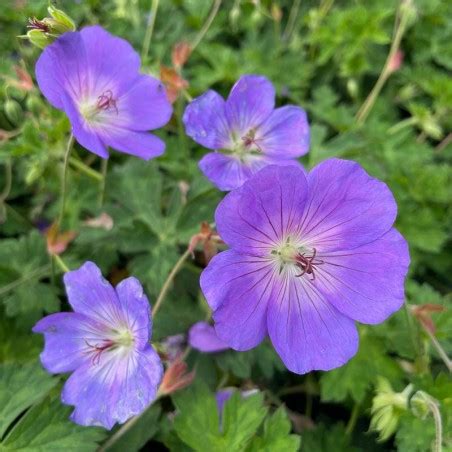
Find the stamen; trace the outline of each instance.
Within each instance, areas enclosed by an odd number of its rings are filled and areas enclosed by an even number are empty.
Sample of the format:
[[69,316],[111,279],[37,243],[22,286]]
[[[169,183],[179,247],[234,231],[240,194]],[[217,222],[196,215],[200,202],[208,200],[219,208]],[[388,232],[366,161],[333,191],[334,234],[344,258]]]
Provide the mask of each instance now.
[[262,148],[258,145],[257,141],[260,141],[254,137],[256,132],[253,128],[245,136],[241,137],[242,141],[244,142],[244,146],[248,148],[252,146],[253,144],[258,150],[258,151],[262,152]]
[[27,28],[34,30],[41,30],[42,32],[49,33],[50,31],[50,27],[43,21],[39,20],[35,17],[28,19],[29,25],[28,23]]
[[86,353],[92,353],[94,352],[92,359],[92,364],[95,365],[99,364],[102,353],[115,345],[115,344],[116,343],[111,340],[102,340],[102,345],[97,344],[93,345],[89,343],[89,342],[85,340],[86,345],[91,349]]
[[113,94],[111,90],[106,90],[106,91],[99,96],[98,95],[97,105],[96,105],[98,110],[109,110],[110,108],[114,108],[116,112],[116,114],[118,114],[118,110],[117,106],[116,99],[113,98]]
[[295,264],[301,271],[301,273],[294,276],[299,277],[305,275],[303,274],[311,275],[311,281],[315,281],[315,267],[324,263],[322,260],[316,259],[316,250],[314,247],[312,256],[306,256],[305,253],[298,253],[295,257]]

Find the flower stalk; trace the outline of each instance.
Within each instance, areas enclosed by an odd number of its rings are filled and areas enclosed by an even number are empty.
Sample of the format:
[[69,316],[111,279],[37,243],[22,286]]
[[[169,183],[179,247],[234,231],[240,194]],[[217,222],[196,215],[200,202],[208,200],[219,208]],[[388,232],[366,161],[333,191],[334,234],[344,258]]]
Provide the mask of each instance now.
[[70,155],[73,148],[74,142],[74,136],[71,134],[68,141],[64,158],[63,169],[63,173],[61,191],[61,200],[60,211],[57,223],[58,228],[60,227],[63,220],[65,209],[66,198],[67,184],[67,178],[69,162]]

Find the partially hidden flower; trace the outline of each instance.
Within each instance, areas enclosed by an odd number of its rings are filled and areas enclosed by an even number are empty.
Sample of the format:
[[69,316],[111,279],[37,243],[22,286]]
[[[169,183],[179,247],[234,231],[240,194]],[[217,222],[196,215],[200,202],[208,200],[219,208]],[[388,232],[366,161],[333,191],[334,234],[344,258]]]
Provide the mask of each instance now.
[[206,322],[201,321],[196,323],[190,328],[188,338],[189,345],[193,348],[199,351],[206,353],[212,353],[224,351],[230,348],[227,344],[220,339],[218,337],[213,326],[210,325]]
[[380,323],[402,306],[404,298],[404,281],[409,263],[407,242],[393,226],[398,208],[388,187],[382,182],[372,178],[355,162],[330,158],[312,169],[306,177],[302,169],[295,167],[269,166],[263,169],[241,187],[229,193],[217,207],[215,221],[220,236],[230,249],[216,255],[201,275],[201,288],[212,310],[217,336],[235,350],[247,350],[257,346],[268,334],[277,352],[289,370],[301,374],[314,370],[329,370],[344,364],[357,352],[359,340],[355,321],[370,324]]
[[199,163],[200,170],[221,190],[227,191],[238,187],[260,169],[271,164],[283,165],[298,164],[294,159],[307,153],[309,148],[310,133],[306,113],[302,108],[290,105],[275,109],[275,89],[267,78],[257,75],[245,75],[240,78],[233,87],[226,101],[217,92],[210,90],[192,101],[186,108],[183,118],[187,135],[203,146],[214,151],[203,157]]
[[63,403],[75,406],[71,419],[81,425],[99,425],[111,430],[115,423],[123,423],[133,416],[139,414],[154,400],[163,372],[162,364],[158,355],[149,343],[152,326],[149,303],[138,280],[132,277],[125,279],[114,289],[102,276],[98,267],[93,262],[87,262],[77,270],[66,273],[64,279],[69,302],[75,311],[52,314],[42,319],[34,326],[33,331],[44,335],[45,341],[44,351],[40,355],[42,364],[51,374],[73,372],[64,385],[61,398]]
[[139,56],[127,41],[112,35],[99,26],[89,26],[78,32],[65,33],[43,51],[36,65],[36,77],[40,89],[49,102],[56,108],[64,110],[70,120],[74,137],[85,148],[103,158],[108,158],[107,147],[148,160],[164,153],[165,145],[161,139],[147,131],[161,127],[169,121],[173,109],[167,99],[163,84],[158,80],[148,75],[139,74],[140,60]]
[[[215,395],[219,417],[220,425],[220,431],[224,427],[222,426],[223,422],[223,414],[225,405],[229,399],[233,396],[237,389],[232,387],[229,387],[218,390]],[[251,389],[245,390],[240,392],[240,396],[244,399],[260,392],[258,389]]]

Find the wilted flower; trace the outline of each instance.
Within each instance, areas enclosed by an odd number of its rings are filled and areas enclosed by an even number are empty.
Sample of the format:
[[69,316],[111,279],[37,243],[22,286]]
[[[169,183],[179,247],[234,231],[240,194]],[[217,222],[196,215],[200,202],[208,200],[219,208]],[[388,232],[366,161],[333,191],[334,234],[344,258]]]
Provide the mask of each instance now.
[[109,231],[113,229],[114,224],[113,220],[111,216],[105,212],[102,212],[99,216],[94,218],[90,218],[84,221],[83,224],[89,227],[96,228],[101,228],[105,230]]
[[218,246],[222,241],[218,235],[210,226],[207,222],[202,222],[200,232],[192,236],[190,240],[188,248],[193,255],[196,248],[198,244],[202,244],[203,250],[206,265],[217,252]]
[[75,231],[68,231],[60,232],[58,225],[55,221],[49,228],[47,228],[45,232],[47,244],[47,250],[49,254],[54,255],[58,255],[63,253],[66,249],[70,242],[74,240],[77,235]]
[[189,337],[188,341],[190,346],[195,349],[205,353],[212,353],[224,351],[229,349],[229,346],[221,340],[217,336],[214,328],[206,322],[201,321],[196,323],[190,328],[189,333]]
[[48,12],[51,16],[40,20],[34,17],[29,19],[27,27],[29,30],[26,35],[20,37],[30,40],[28,41],[40,48],[44,48],[55,40],[59,36],[65,33],[76,29],[74,21],[63,11],[56,8],[51,4],[48,8]]
[[435,335],[436,329],[435,324],[431,317],[431,314],[436,313],[442,312],[445,310],[444,306],[436,304],[427,303],[422,305],[414,306],[410,310],[426,330]]
[[163,377],[161,385],[159,389],[159,393],[163,395],[167,395],[184,388],[190,385],[193,381],[196,375],[195,371],[187,372],[188,367],[186,363],[180,359],[176,359],[175,361],[170,364]]
[[404,281],[409,262],[407,242],[393,227],[397,209],[393,196],[385,184],[371,177],[356,163],[344,160],[330,159],[318,165],[306,176],[302,169],[295,167],[270,166],[262,170],[241,187],[229,193],[217,207],[215,217],[218,234],[231,249],[215,255],[201,276],[201,288],[211,308],[217,336],[235,350],[248,350],[258,345],[268,334],[276,350],[289,370],[301,374],[314,370],[328,370],[346,363],[358,350],[358,337],[355,321],[371,324],[380,323],[402,306],[404,298]]
[[176,360],[177,358],[181,356],[185,349],[186,343],[186,338],[184,334],[178,334],[176,335],[168,336],[160,343],[161,347],[160,351],[163,358],[171,362]]
[[78,32],[66,33],[44,50],[36,65],[36,75],[39,87],[47,99],[53,106],[66,112],[72,125],[72,132],[79,143],[87,149],[103,158],[108,158],[107,146],[122,152],[134,155],[147,160],[158,156],[164,152],[165,143],[159,138],[145,131],[164,126],[170,118],[172,110],[161,82],[151,76],[139,74],[140,58],[128,42],[110,34],[98,26],[89,26]]
[[168,98],[171,103],[174,103],[178,98],[181,91],[187,89],[189,85],[187,81],[183,79],[181,75],[173,68],[167,67],[162,65],[160,69],[160,78],[166,87]]
[[200,170],[221,190],[230,190],[238,187],[261,168],[270,164],[287,165],[299,165],[294,159],[307,153],[309,148],[309,127],[305,111],[298,106],[287,106],[275,109],[275,91],[270,81],[266,77],[255,75],[247,75],[241,77],[233,87],[226,102],[216,91],[210,90],[192,101],[186,108],[183,118],[187,134],[201,145],[215,151],[208,154],[199,162]]
[[184,41],[182,41],[175,44],[172,50],[172,56],[171,54],[172,62],[173,66],[177,69],[179,69],[184,66],[188,59],[190,55],[192,50],[190,44]]
[[386,441],[396,431],[399,420],[402,413],[408,410],[408,406],[409,398],[413,390],[412,385],[408,385],[401,393],[394,392],[388,380],[379,377],[375,396],[373,399],[371,412],[372,416],[371,420],[370,429],[379,432],[379,441]]
[[149,303],[138,280],[132,277],[123,280],[115,289],[103,278],[99,269],[93,262],[87,262],[77,270],[65,273],[64,280],[69,301],[74,311],[49,315],[38,322],[32,331],[43,334],[45,339],[45,347],[41,355],[41,363],[51,373],[73,372],[65,384],[62,394],[63,403],[76,406],[70,418],[80,425],[101,425],[110,430],[116,422],[123,423],[131,417],[140,413],[154,400],[163,371],[161,362],[157,354],[149,343],[152,326]]

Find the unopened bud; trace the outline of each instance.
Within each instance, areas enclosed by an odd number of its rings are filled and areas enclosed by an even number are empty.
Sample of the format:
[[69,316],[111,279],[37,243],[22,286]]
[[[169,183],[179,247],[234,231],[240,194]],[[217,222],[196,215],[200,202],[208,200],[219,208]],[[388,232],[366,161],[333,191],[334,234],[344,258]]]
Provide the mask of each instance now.
[[64,11],[57,9],[52,5],[48,7],[48,11],[51,16],[54,20],[52,23],[52,31],[55,33],[62,34],[69,31],[75,31],[76,27],[74,22]]
[[413,414],[417,417],[421,419],[425,419],[428,415],[430,411],[429,404],[431,401],[431,397],[425,392],[420,390],[415,393],[412,397],[410,401],[410,407]]
[[7,99],[4,106],[5,115],[12,124],[15,125],[19,124],[22,119],[22,115],[23,115],[22,109],[19,103],[16,101],[12,99]]

